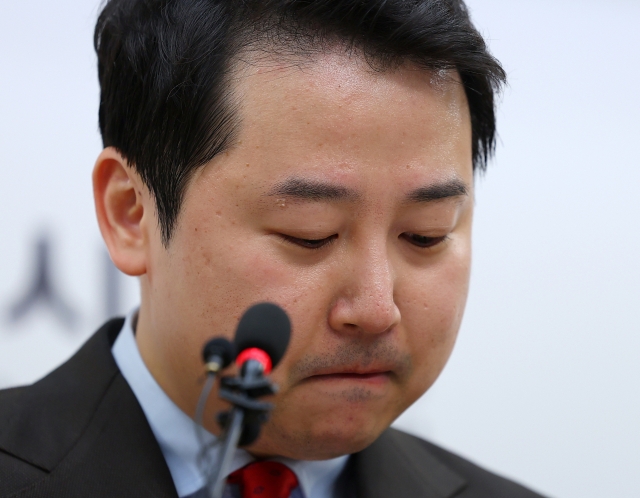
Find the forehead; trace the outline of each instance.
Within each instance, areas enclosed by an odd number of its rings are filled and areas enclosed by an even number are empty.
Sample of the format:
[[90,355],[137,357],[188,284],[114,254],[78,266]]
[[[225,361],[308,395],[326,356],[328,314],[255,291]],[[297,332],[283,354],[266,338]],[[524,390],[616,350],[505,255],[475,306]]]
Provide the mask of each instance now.
[[[373,67],[357,52],[336,49],[304,58],[278,58],[274,55],[248,56],[238,72],[235,85],[242,104],[243,118],[251,118],[261,111],[269,111],[269,103],[279,110],[319,111],[342,114],[347,110],[354,114],[361,113],[377,108],[385,108],[394,117],[410,118],[419,114],[425,119],[433,118],[434,113],[445,113],[452,122],[468,119],[468,106],[463,86],[456,71],[450,70],[433,71],[421,68],[414,64],[408,63],[384,70]],[[307,106],[282,108],[282,104],[295,102]]]
[[457,74],[453,71],[437,74],[408,64],[384,71],[373,69],[360,55],[338,51],[324,53],[304,61],[279,60],[268,56],[252,58],[238,71],[233,87],[239,106],[240,127],[235,155],[241,154],[248,163],[267,165],[272,171],[291,169],[321,170],[323,175],[340,174],[365,167],[367,176],[376,176],[376,172],[401,166],[443,173],[450,177],[453,170],[465,169],[464,177],[471,175],[471,126],[466,96]]

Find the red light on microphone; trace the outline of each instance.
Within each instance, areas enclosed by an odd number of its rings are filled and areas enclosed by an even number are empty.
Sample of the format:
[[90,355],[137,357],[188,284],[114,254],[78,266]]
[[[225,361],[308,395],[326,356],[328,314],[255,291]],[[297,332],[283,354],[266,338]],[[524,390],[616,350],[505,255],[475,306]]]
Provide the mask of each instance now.
[[241,368],[244,363],[249,360],[253,360],[259,362],[263,367],[263,372],[266,376],[271,372],[272,368],[272,363],[271,359],[268,354],[264,351],[260,349],[256,348],[249,348],[244,350],[237,356],[236,360],[236,364]]

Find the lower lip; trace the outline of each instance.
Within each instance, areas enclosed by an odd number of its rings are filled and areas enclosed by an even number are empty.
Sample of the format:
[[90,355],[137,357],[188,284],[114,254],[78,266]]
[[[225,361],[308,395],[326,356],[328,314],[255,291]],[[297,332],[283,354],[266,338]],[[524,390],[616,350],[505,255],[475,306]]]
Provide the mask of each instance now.
[[339,373],[336,374],[320,375],[313,376],[308,378],[307,381],[316,382],[352,382],[363,383],[369,385],[383,385],[390,381],[390,372],[380,372],[382,373],[361,374]]

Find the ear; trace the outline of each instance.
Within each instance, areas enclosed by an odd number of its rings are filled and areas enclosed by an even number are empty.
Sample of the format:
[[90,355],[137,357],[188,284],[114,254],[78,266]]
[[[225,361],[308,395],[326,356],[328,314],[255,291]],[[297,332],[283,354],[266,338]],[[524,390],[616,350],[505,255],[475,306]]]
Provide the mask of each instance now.
[[147,260],[149,237],[146,229],[149,217],[153,218],[153,211],[149,212],[152,200],[146,187],[139,176],[122,155],[114,147],[108,147],[102,151],[97,160],[92,174],[95,208],[100,229],[112,260],[117,268],[127,275],[138,276],[145,274],[147,270]]

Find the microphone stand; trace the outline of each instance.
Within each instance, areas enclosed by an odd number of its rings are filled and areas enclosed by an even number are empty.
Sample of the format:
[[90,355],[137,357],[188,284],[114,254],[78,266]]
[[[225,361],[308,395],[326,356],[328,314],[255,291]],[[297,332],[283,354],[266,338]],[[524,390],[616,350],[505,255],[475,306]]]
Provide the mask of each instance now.
[[228,412],[218,413],[218,422],[225,431],[220,463],[213,479],[213,488],[210,494],[211,498],[222,498],[227,476],[234,453],[237,447],[251,444],[258,438],[262,424],[268,419],[268,414],[273,408],[273,404],[256,400],[260,397],[275,394],[277,390],[277,386],[264,376],[263,365],[256,360],[248,360],[242,365],[240,377],[222,377],[219,397],[231,403],[233,408]]

